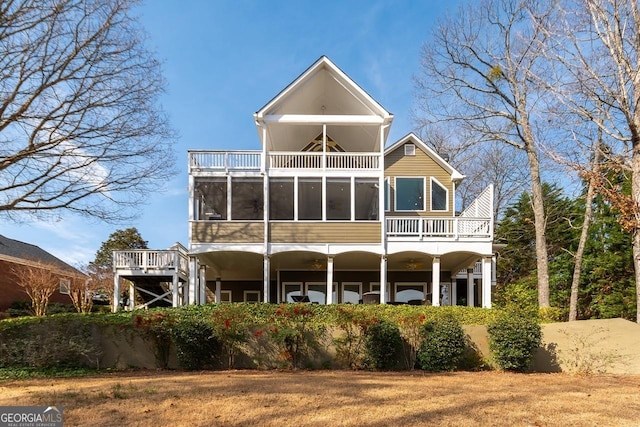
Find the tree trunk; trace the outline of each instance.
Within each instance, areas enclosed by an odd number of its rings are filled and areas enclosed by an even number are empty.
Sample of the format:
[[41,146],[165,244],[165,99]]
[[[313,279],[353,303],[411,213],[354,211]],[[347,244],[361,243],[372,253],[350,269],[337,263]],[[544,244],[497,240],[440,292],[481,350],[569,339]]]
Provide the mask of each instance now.
[[[542,184],[540,176],[539,161],[537,153],[534,144],[530,143],[525,145],[525,149],[528,157],[531,177],[532,204],[532,208],[534,215],[534,220],[536,244],[536,256],[538,287],[538,301],[539,307],[550,307],[550,297],[548,267],[548,257],[546,239],[546,220],[544,208]],[[529,126],[525,125],[523,128],[525,138],[532,142],[534,139]]]
[[640,223],[638,217],[638,207],[640,204],[640,135],[638,129],[635,125],[640,123],[640,110],[636,110],[634,117],[637,122],[630,125],[632,137],[631,139],[632,143],[631,176],[632,198],[636,208],[636,216],[634,226],[632,233],[632,245],[633,261],[635,272],[636,296],[636,321],[640,324]]

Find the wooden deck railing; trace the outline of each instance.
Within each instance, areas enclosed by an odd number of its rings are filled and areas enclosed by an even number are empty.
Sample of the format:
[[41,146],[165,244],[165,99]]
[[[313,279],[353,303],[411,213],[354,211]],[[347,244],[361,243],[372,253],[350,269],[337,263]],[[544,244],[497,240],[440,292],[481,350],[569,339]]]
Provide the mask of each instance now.
[[454,217],[450,218],[408,217],[393,217],[386,219],[386,228],[387,236],[391,238],[404,238],[413,239],[436,238],[458,239],[459,238],[492,238],[493,231],[491,218],[468,218]]
[[113,252],[113,265],[114,271],[117,269],[136,270],[140,270],[147,272],[150,270],[176,270],[183,274],[187,274],[188,270],[188,257],[183,251],[170,249],[172,250],[119,250]]

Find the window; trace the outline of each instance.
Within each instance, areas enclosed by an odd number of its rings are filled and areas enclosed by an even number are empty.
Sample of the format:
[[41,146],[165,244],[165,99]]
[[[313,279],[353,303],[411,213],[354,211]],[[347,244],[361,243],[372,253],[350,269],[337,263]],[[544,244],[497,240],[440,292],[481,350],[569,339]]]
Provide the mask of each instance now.
[[222,220],[227,219],[227,178],[212,178],[214,179],[200,180],[196,181],[194,195],[194,212],[195,220]]
[[401,302],[406,303],[412,300],[418,300],[422,301],[425,300],[425,295],[426,283],[399,283],[395,285],[395,295],[394,300],[397,302]]
[[262,179],[234,179],[232,181],[232,210],[231,219],[236,220],[262,220],[264,217],[264,192]]
[[269,218],[272,220],[294,220],[294,183],[292,178],[279,178],[270,180],[269,197]]
[[283,283],[283,301],[289,303],[293,303],[294,301],[292,297],[295,296],[302,296],[302,283],[298,282]]
[[421,177],[414,178],[395,178],[395,211],[425,211],[425,200],[424,196],[425,192],[425,179]]
[[359,304],[362,297],[362,284],[359,282],[345,282],[342,286],[342,298],[341,302],[344,303]]
[[303,220],[322,220],[322,182],[320,178],[306,178],[299,180],[298,191],[298,219]]
[[327,220],[351,220],[351,183],[350,179],[328,178],[326,184],[326,201],[327,205],[326,214]]
[[62,294],[70,295],[71,280],[67,278],[62,278],[61,280],[60,278],[60,285],[59,292]]
[[259,303],[260,301],[260,291],[250,290],[245,290],[243,293],[243,300],[244,302],[253,303]]
[[431,211],[448,211],[448,190],[434,178],[431,178]]
[[[378,282],[371,282],[370,284],[370,288],[372,292],[380,292],[380,283]],[[385,287],[385,300],[386,302],[390,302],[390,284],[388,281]]]
[[374,179],[355,178],[355,220],[378,220],[379,208],[379,189],[378,180]]
[[231,303],[232,301],[232,291],[230,290],[221,290],[220,293],[220,303]]
[[410,143],[408,143],[404,145],[404,152],[405,156],[415,156],[415,145]]

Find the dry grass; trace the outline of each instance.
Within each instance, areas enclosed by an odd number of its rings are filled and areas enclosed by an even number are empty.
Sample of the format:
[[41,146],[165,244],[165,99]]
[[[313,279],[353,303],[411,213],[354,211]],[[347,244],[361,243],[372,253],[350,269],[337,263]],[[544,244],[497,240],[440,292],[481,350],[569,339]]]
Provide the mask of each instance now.
[[197,373],[139,371],[73,379],[49,379],[0,382],[0,405],[60,405],[64,407],[65,426],[88,425],[115,426],[186,426],[235,425],[402,426],[407,425],[484,426],[636,426],[640,425],[640,376],[594,376],[578,377],[561,374],[513,374],[493,372],[437,374],[409,373],[380,373],[336,371],[290,372],[232,371]]

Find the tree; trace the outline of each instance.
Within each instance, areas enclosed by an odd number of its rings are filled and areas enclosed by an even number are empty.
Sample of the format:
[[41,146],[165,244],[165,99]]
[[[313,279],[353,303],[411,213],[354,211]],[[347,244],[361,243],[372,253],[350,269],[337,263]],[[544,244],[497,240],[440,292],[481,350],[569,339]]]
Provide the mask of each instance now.
[[0,2],[0,160],[0,213],[11,220],[26,214],[42,218],[68,211],[115,222],[136,214],[131,209],[172,175],[174,159],[172,148],[173,133],[164,114],[156,104],[164,86],[159,63],[143,43],[145,36],[139,23],[132,13],[137,0],[59,0],[17,0]]
[[93,280],[90,270],[85,268],[84,275],[71,278],[69,285],[69,296],[76,311],[83,314],[90,313],[93,307],[94,301],[94,297],[101,292],[105,288],[104,283],[98,280]]
[[60,287],[62,277],[59,272],[59,268],[56,265],[48,263],[38,263],[34,265],[21,265],[13,267],[12,271],[16,279],[16,284],[22,288],[31,300],[33,312],[37,316],[45,316],[50,298]]
[[[567,91],[556,91],[566,106],[591,122],[601,130],[606,137],[618,143],[613,145],[609,158],[609,167],[594,175],[596,188],[620,213],[621,224],[632,236],[632,243],[636,293],[636,312],[640,313],[640,101],[640,7],[637,1],[603,0],[566,0],[561,3],[561,18],[556,25],[540,22],[540,28],[547,34],[557,40],[555,49],[547,54],[555,61],[557,74],[562,76]],[[607,179],[607,173],[623,170],[630,172],[631,192],[626,196]]]
[[141,249],[147,249],[148,242],[143,239],[136,227],[130,228],[117,230],[111,234],[107,240],[102,243],[96,254],[95,260],[88,265],[87,272],[96,289],[108,296],[111,304],[113,303],[113,250]]
[[550,306],[547,246],[545,232],[545,217],[539,151],[546,129],[543,107],[546,93],[534,80],[544,68],[544,48],[547,34],[538,30],[532,17],[543,20],[552,14],[554,6],[551,2],[519,0],[484,0],[460,9],[457,15],[441,22],[435,29],[429,42],[423,46],[421,62],[421,74],[417,79],[419,108],[424,115],[422,119],[423,124],[446,123],[456,128],[475,143],[497,142],[515,147],[525,153],[528,164],[535,233],[536,262],[539,307]]

